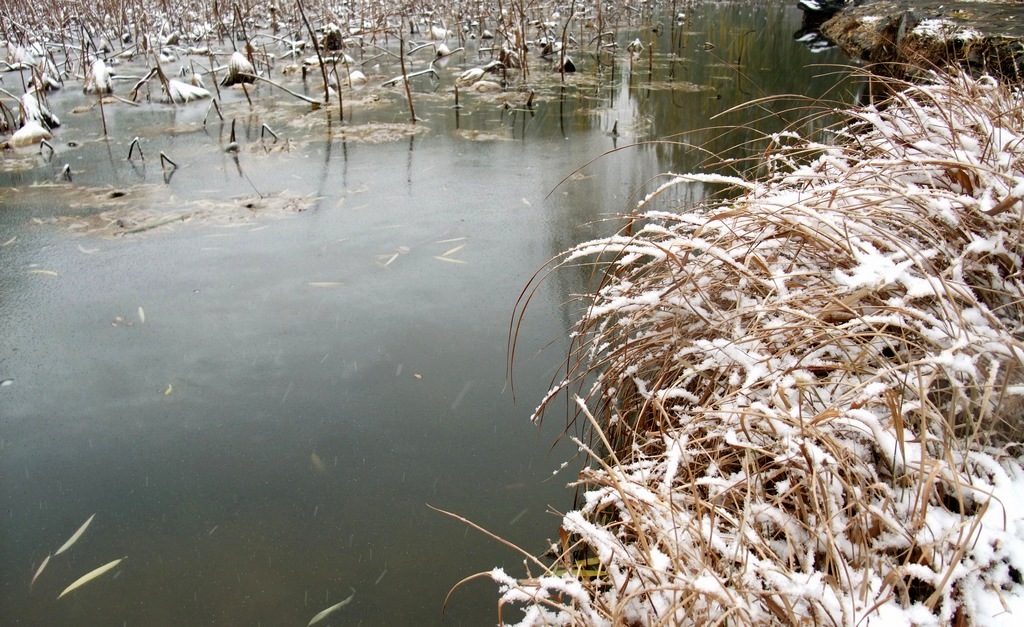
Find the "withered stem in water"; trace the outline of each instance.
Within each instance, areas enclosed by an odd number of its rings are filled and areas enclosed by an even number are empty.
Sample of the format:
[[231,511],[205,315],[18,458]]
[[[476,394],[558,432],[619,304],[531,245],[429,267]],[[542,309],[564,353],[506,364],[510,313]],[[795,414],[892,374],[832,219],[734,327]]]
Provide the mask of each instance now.
[[98,97],[99,106],[101,113],[101,118],[103,130],[104,137],[108,137],[107,125],[105,117],[105,113],[103,101],[103,96],[102,91]]
[[[559,52],[560,56],[559,62],[560,78],[561,82],[565,83],[565,66],[566,62],[567,36],[567,32],[575,12],[575,0],[574,0],[570,6],[570,12],[562,30],[561,47]],[[530,101],[532,102],[532,91]]]
[[339,116],[340,121],[344,122],[344,112],[341,81],[338,72],[338,64],[336,60],[332,67],[333,72],[338,88]]
[[129,152],[127,158],[130,161],[132,158],[133,153],[136,148],[138,148],[139,155],[141,160],[144,161],[144,156],[139,138],[136,136],[132,141],[129,148]]
[[218,100],[215,99],[211,101],[211,104],[207,111],[206,116],[205,114],[203,122],[204,128],[208,120],[209,114],[211,110],[215,110],[220,120],[223,121],[224,119],[222,112],[219,105]]
[[183,221],[190,217],[193,214],[182,214],[165,218],[129,229],[123,232],[125,234],[135,234],[151,230],[163,225],[178,221]]
[[256,75],[244,73],[238,74],[241,76],[249,77],[266,82],[284,91],[289,94],[313,105],[317,105],[324,104],[319,101],[299,93],[293,91],[274,81],[264,77]]
[[324,100],[324,104],[329,103],[329,86],[327,73],[317,38],[306,17],[301,0],[296,0],[296,4],[299,10],[302,20],[306,27],[314,47],[323,79],[325,96]]
[[177,169],[177,164],[172,160],[162,151],[159,154],[162,168],[166,169],[166,164],[170,164],[172,167],[172,169]]
[[404,35],[400,35],[400,62],[403,80],[405,87],[410,109],[411,121],[414,125],[416,122],[416,117],[408,77],[406,72],[404,40]]

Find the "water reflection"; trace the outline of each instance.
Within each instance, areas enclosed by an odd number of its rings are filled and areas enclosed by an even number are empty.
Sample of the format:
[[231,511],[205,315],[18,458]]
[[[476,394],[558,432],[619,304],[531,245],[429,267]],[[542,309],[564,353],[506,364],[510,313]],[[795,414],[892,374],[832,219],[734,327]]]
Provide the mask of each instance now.
[[[542,553],[558,522],[546,509],[567,509],[573,469],[551,475],[574,452],[563,445],[548,453],[560,426],[550,421],[541,432],[525,420],[563,365],[564,332],[576,314],[562,303],[588,286],[589,268],[560,273],[539,288],[519,334],[514,405],[506,381],[506,351],[512,306],[536,269],[576,242],[622,227],[618,218],[660,183],[658,172],[700,170],[713,158],[746,158],[760,151],[758,139],[798,119],[798,113],[764,104],[751,127],[728,132],[705,127],[749,122],[752,114],[732,107],[769,93],[826,94],[836,79],[802,67],[815,58],[789,38],[800,19],[795,10],[769,4],[709,3],[673,27],[619,34],[620,47],[639,37],[646,47],[642,55],[578,58],[579,72],[538,83],[534,95],[461,93],[455,110],[454,75],[482,60],[473,46],[450,57],[440,77],[414,81],[418,125],[409,124],[404,94],[395,89],[372,98],[345,91],[345,122],[261,84],[247,93],[222,89],[223,117],[206,106],[107,106],[108,138],[92,112],[70,116],[55,142],[56,160],[25,153],[5,156],[0,177],[0,291],[0,380],[15,381],[0,388],[0,474],[5,510],[0,512],[0,603],[8,620],[28,624],[297,624],[357,591],[336,618],[350,624],[436,624],[447,589],[466,575],[496,566],[519,572],[519,556],[425,507],[428,503],[466,516],[531,551]],[[479,581],[455,594],[447,612],[452,625],[494,622],[494,588]],[[35,566],[93,512],[98,514],[87,533],[27,588]],[[93,568],[126,555],[117,572],[56,602],[63,586]],[[696,202],[709,190],[697,184],[675,188],[665,201]],[[88,100],[69,89],[52,98],[70,111]],[[55,183],[65,162],[75,174],[73,182]],[[146,156],[126,158],[136,136]],[[238,151],[227,152],[233,125]]]

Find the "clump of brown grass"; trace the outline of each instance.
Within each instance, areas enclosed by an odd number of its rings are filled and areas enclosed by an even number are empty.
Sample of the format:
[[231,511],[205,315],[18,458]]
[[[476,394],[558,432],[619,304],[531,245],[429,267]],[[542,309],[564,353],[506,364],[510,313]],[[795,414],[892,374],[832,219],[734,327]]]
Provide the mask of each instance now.
[[592,436],[583,446],[593,462],[578,481],[587,490],[577,511],[564,515],[556,564],[543,575],[518,580],[497,569],[491,576],[502,586],[502,602],[525,606],[524,624],[859,624],[869,617],[917,624],[984,623],[998,612],[1024,606],[1024,510],[1014,503],[1022,466],[1006,452],[1020,430],[1024,313],[1024,113],[1015,97],[992,80],[935,74],[927,85],[906,85],[883,103],[853,111],[832,146],[790,141],[771,155],[766,178],[754,182],[705,175],[675,176],[669,186],[709,180],[736,184],[740,195],[690,214],[648,209],[638,233],[585,243],[568,252],[560,263],[595,263],[605,276],[576,329],[570,372],[538,409],[538,419],[560,391],[577,391],[575,420],[586,419]]

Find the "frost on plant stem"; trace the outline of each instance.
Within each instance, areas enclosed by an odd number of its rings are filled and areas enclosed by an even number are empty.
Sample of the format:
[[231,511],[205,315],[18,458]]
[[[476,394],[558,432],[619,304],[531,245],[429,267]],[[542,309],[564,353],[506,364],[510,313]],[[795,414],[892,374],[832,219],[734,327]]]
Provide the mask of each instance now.
[[[648,212],[638,233],[586,242],[565,253],[564,263],[607,261],[607,274],[574,333],[574,377],[563,382],[563,390],[589,389],[575,418],[593,425],[591,443],[580,442],[596,462],[578,478],[586,493],[562,521],[560,556],[544,576],[518,580],[501,573],[502,602],[525,608],[519,624],[702,624],[725,617],[730,624],[1016,624],[1024,613],[1024,473],[1014,451],[1024,387],[1024,241],[1024,112],[1011,94],[993,81],[958,74],[903,88],[884,103],[849,111],[835,145],[826,147],[787,136],[765,179],[739,185],[740,197],[710,204],[696,213]],[[672,184],[700,178],[672,175]],[[555,394],[551,391],[537,412],[544,412]],[[588,374],[598,383],[581,387]]]

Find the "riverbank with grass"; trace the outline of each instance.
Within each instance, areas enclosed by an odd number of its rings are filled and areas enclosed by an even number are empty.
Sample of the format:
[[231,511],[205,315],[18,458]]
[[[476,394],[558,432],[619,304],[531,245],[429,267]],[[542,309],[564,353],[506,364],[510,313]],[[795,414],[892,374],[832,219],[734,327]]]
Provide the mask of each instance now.
[[822,35],[837,44],[852,58],[873,64],[876,71],[900,72],[912,66],[940,67],[957,65],[1017,82],[1021,80],[1024,57],[1021,46],[1024,35],[1024,7],[1014,0],[972,0],[948,2],[898,2],[891,0],[872,0],[865,2],[821,2],[817,0],[805,0],[800,6],[806,10],[811,6],[821,7],[824,11],[808,13],[808,18],[819,24]]
[[1024,114],[1018,96],[989,77],[934,74],[921,84],[900,83],[886,100],[847,112],[827,145],[780,133],[757,178],[672,174],[661,190],[701,183],[723,183],[733,190],[692,212],[660,209],[656,192],[640,203],[632,233],[578,244],[555,262],[557,266],[591,265],[604,277],[576,327],[568,372],[538,409],[535,419],[557,411],[562,393],[575,400],[567,433],[586,431],[578,443],[591,460],[579,477],[578,508],[563,515],[553,565],[528,561],[525,578],[497,568],[489,574],[500,585],[500,618],[530,625],[832,624],[837,625],[1012,625],[1024,615],[1024,481],[1019,442],[1024,381],[1024,220]]

